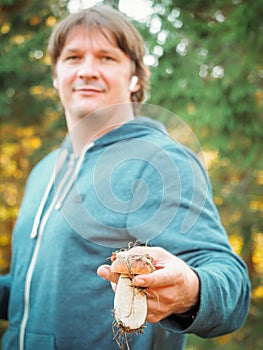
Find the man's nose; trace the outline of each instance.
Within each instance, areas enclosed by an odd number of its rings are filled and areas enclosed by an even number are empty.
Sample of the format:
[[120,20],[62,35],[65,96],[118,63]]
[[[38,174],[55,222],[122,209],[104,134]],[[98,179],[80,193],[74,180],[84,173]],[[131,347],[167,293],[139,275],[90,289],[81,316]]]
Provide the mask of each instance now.
[[77,75],[80,78],[97,78],[99,75],[99,70],[98,65],[95,58],[89,56],[84,58],[78,68]]

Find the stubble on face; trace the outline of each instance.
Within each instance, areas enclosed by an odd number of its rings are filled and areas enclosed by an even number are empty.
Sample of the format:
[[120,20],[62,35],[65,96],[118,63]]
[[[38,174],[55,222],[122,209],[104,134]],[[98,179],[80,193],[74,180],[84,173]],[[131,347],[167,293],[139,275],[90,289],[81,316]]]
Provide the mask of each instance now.
[[[69,35],[57,64],[56,75],[56,80],[60,97],[65,113],[68,124],[72,127],[76,123],[89,115],[93,115],[97,110],[110,106],[122,103],[130,104],[131,100],[131,94],[129,90],[129,82],[131,74],[132,60],[120,49],[119,49],[110,34],[106,36],[98,31],[89,32],[82,27],[76,27]],[[67,60],[67,55],[73,55],[73,62]],[[82,63],[85,57],[86,66]],[[133,108],[130,108],[129,112],[133,112]],[[129,115],[128,119],[132,118]]]

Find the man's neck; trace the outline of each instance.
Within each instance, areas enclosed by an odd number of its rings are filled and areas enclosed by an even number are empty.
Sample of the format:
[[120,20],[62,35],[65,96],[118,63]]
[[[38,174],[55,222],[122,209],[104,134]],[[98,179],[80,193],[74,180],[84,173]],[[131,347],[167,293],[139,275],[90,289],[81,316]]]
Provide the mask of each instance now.
[[92,142],[101,137],[109,132],[134,119],[134,114],[132,110],[130,105],[124,104],[123,105],[113,106],[107,107],[106,109],[100,110],[80,119],[79,121],[75,121],[70,118],[66,117],[69,133],[75,155],[78,156],[86,145]]

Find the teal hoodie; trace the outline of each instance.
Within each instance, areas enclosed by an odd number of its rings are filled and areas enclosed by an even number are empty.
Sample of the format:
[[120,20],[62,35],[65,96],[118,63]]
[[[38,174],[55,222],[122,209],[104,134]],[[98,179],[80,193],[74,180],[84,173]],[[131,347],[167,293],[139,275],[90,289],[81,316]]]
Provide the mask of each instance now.
[[113,328],[113,293],[110,284],[97,276],[96,271],[99,266],[109,262],[109,258],[114,250],[127,247],[129,243],[138,241],[153,246],[163,247],[188,263],[198,274],[201,286],[199,310],[194,319],[173,315],[156,324],[147,323],[143,334],[128,334],[130,350],[182,350],[188,333],[193,333],[202,337],[214,337],[234,331],[242,325],[248,312],[250,289],[246,266],[240,258],[233,253],[213,202],[209,181],[206,171],[191,151],[172,140],[161,125],[146,118],[139,118],[125,124],[87,145],[78,158],[74,158],[69,138],[64,142],[60,149],[49,154],[34,168],[29,178],[21,208],[13,234],[12,258],[10,275],[0,277],[0,317],[8,319],[9,325],[2,341],[3,350],[82,350],[86,349],[109,350],[117,349],[118,330]]

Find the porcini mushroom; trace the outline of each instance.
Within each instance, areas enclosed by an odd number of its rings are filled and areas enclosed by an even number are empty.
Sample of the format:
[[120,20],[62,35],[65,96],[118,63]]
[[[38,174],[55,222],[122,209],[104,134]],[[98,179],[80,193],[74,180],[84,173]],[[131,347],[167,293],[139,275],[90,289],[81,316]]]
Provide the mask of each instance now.
[[117,284],[114,301],[114,315],[117,325],[124,331],[128,333],[137,331],[138,332],[142,332],[146,320],[147,312],[147,303],[146,294],[143,288],[134,286],[133,281],[134,276],[140,274],[147,274],[152,272],[156,269],[153,264],[153,258],[147,254],[143,255],[132,255],[123,253],[118,255],[114,253],[112,259],[111,271],[121,275]]

